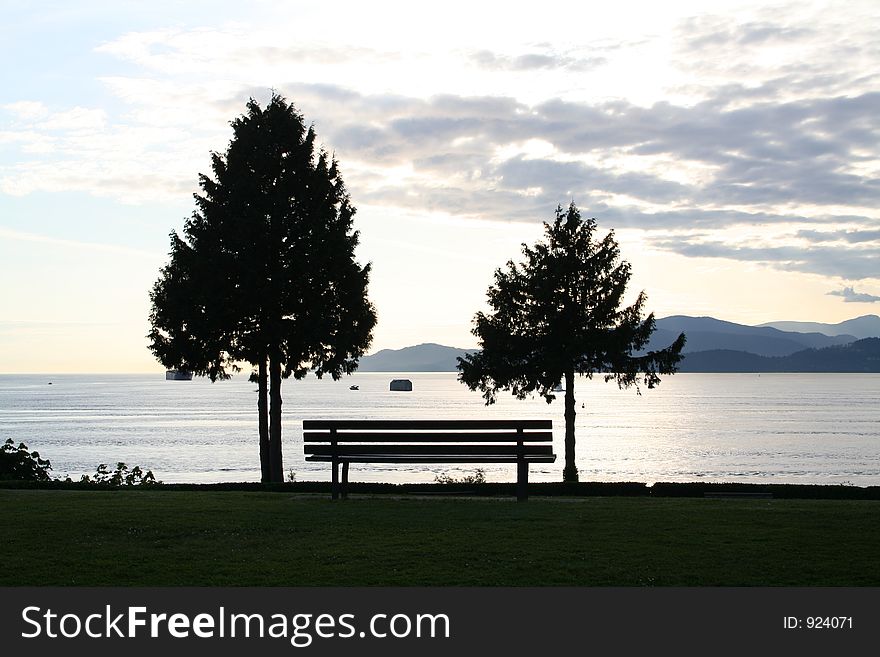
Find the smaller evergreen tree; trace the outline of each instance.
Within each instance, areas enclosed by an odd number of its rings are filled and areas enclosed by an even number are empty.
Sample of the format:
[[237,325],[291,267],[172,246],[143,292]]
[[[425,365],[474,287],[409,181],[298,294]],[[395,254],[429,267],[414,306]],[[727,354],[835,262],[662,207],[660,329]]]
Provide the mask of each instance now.
[[558,206],[553,224],[544,223],[546,239],[531,248],[523,244],[524,263],[511,262],[495,272],[495,282],[487,291],[492,314],[476,313],[472,332],[479,340],[480,351],[458,359],[459,380],[473,390],[481,390],[487,404],[494,403],[499,390],[510,390],[519,400],[535,392],[551,402],[555,399],[554,390],[565,380],[565,481],[578,481],[575,459],[575,375],[602,374],[606,381],[615,380],[622,389],[641,383],[651,389],[660,383],[660,374],[674,374],[686,339],[683,333],[666,349],[640,354],[655,328],[653,312],[643,319],[646,296],[642,291],[632,305],[620,308],[631,274],[631,265],[622,259],[613,231],[601,239],[595,239],[596,221],[592,218],[583,220],[574,202],[566,210]]

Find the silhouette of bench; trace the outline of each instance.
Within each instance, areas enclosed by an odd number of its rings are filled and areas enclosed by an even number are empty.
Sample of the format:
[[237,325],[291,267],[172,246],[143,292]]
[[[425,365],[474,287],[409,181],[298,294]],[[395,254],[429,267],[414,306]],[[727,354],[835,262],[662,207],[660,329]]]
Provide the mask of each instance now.
[[[305,460],[332,463],[331,493],[333,499],[346,496],[350,463],[511,463],[517,466],[516,494],[519,501],[527,500],[528,468],[530,463],[553,463],[556,458],[552,450],[552,420],[303,420]],[[339,465],[343,469],[340,483]]]

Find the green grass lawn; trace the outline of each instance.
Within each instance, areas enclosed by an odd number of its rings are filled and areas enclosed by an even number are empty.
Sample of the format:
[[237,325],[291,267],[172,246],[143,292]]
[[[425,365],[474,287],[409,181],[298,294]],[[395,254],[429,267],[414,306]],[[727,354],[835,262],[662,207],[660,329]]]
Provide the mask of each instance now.
[[509,498],[459,498],[357,497],[341,502],[306,494],[237,492],[0,490],[0,585],[214,585],[237,586],[376,585],[627,585],[818,585],[823,586],[880,585],[880,501],[803,500],[721,500],[682,498],[534,498],[522,505]]

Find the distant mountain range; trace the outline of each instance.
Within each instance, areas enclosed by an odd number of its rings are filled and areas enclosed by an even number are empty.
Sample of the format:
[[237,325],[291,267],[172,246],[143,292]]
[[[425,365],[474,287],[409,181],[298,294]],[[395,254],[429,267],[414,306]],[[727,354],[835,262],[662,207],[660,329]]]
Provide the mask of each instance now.
[[827,324],[811,322],[786,321],[772,322],[760,325],[764,327],[770,327],[785,331],[808,333],[818,332],[829,336],[852,335],[859,339],[880,336],[880,318],[876,315],[866,315],[834,324]]
[[[806,322],[775,322],[759,326],[749,326],[706,317],[672,316],[657,320],[657,328],[647,348],[658,349],[670,345],[682,331],[688,336],[680,371],[707,372],[843,372],[880,372],[880,339],[873,340],[863,338],[880,338],[880,316],[868,315],[832,325]],[[371,372],[455,371],[458,357],[473,351],[429,343],[396,350],[386,349],[360,359],[359,371]]]
[[787,356],[775,357],[767,357],[741,351],[725,350],[713,350],[690,353],[683,360],[680,367],[680,372],[815,372],[880,373],[880,338],[866,338],[849,344],[816,349],[803,350]]
[[858,338],[853,335],[839,335],[831,336],[817,332],[804,333],[793,331],[783,331],[776,328],[748,326],[706,317],[671,316],[657,320],[657,328],[652,337],[647,349],[652,350],[660,349],[672,343],[680,333],[685,332],[687,339],[684,353],[721,349],[747,352],[761,356],[786,356],[808,348],[820,348],[851,343]]
[[365,357],[361,358],[358,371],[373,372],[456,371],[457,357],[463,356],[469,351],[432,343],[427,343],[395,350],[386,349]]

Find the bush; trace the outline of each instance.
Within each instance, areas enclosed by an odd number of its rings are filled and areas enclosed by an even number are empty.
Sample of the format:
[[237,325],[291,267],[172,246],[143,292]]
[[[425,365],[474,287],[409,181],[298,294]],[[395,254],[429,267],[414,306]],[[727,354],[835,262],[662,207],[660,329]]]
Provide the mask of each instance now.
[[[16,448],[12,439],[7,439],[0,450],[0,482],[9,480],[45,482],[51,480],[49,472],[52,468],[49,459],[42,459],[37,451],[29,452],[26,444],[20,443]],[[106,464],[100,464],[94,476],[83,475],[80,481],[87,484],[95,484],[113,487],[161,484],[149,469],[146,473],[139,465],[129,469],[125,462],[117,462],[116,469],[111,472]],[[65,481],[72,482],[68,476]],[[62,481],[56,477],[55,481]]]
[[46,459],[42,459],[37,451],[29,452],[26,444],[20,443],[16,448],[12,439],[7,439],[0,451],[0,480],[48,481],[50,477],[51,463]]
[[148,485],[160,484],[161,482],[156,480],[151,470],[144,472],[140,466],[135,466],[129,470],[128,466],[123,462],[118,462],[115,470],[111,472],[106,464],[100,464],[92,478],[87,475],[83,475],[80,481],[84,483],[91,483],[113,487],[127,486]]
[[481,484],[485,483],[485,471],[481,468],[477,468],[474,474],[464,476],[460,479],[457,479],[446,474],[445,472],[438,476],[435,476],[434,480],[436,483],[453,485],[458,484]]

